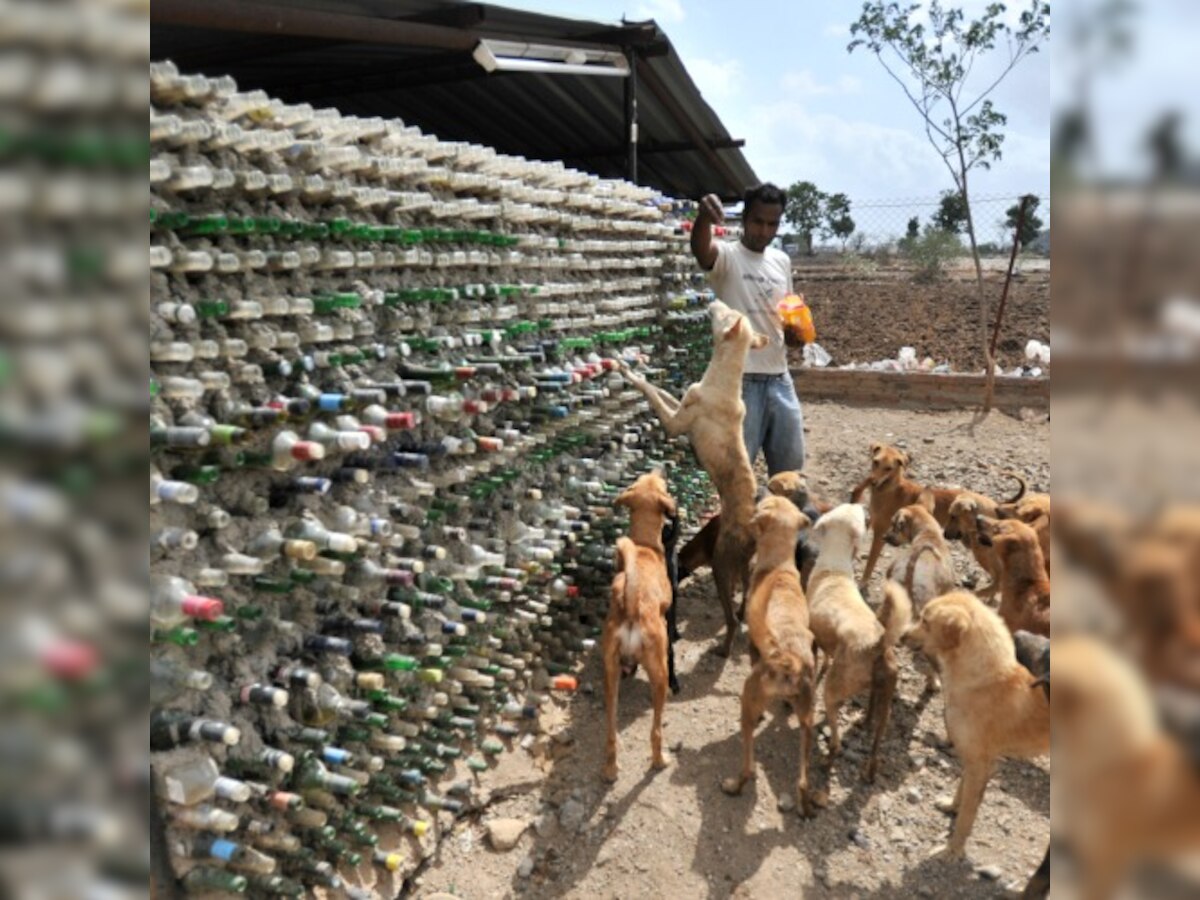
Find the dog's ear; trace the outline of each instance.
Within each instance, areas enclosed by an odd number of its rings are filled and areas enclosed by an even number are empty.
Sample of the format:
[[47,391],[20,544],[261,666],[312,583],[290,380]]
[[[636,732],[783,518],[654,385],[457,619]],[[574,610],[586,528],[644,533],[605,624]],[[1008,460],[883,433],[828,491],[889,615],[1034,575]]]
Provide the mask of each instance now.
[[761,511],[756,511],[753,515],[749,523],[750,529],[756,540],[762,537],[766,524],[766,516]]
[[945,610],[942,614],[936,617],[933,623],[940,643],[944,649],[953,649],[959,646],[970,627],[970,616],[965,610],[954,608]]
[[739,334],[745,320],[743,316],[737,316],[733,324],[726,329],[723,334],[723,340],[729,340],[735,338]]
[[912,464],[914,457],[912,453],[908,451],[900,451],[901,464],[906,468],[910,468]]
[[668,518],[672,518],[676,515],[677,509],[676,501],[668,493],[660,493],[658,499],[661,512]]
[[878,442],[873,442],[870,446],[869,452],[871,457],[873,458],[882,450],[884,445]]
[[799,515],[799,521],[798,530],[801,531],[811,528],[812,524],[812,520],[805,514],[802,511]]
[[755,332],[752,337],[750,345],[752,349],[761,349],[769,344],[769,338],[765,335]]
[[634,495],[634,490],[631,486],[617,496],[614,501],[614,507],[622,507],[631,508]]
[[936,504],[935,498],[933,492],[928,488],[924,488],[921,492],[918,499],[918,503],[927,509],[930,513],[934,513]]

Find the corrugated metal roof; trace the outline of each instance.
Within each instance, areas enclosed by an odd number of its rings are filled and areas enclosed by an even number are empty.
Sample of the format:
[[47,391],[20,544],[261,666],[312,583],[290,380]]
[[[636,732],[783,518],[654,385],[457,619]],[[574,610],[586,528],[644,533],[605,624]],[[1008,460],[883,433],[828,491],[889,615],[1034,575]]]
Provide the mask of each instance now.
[[488,74],[472,59],[471,49],[479,38],[594,45],[636,51],[639,142],[637,181],[675,197],[694,198],[711,191],[731,202],[758,179],[733,139],[701,95],[668,38],[654,22],[608,24],[543,15],[494,5],[443,0],[270,0],[156,0],[151,6],[151,40],[154,59],[173,59],[182,71],[233,75],[243,89],[260,88],[285,101],[335,107],[347,114],[396,118],[446,140],[470,141],[531,159],[556,160],[603,177],[626,177],[624,78],[499,72]]

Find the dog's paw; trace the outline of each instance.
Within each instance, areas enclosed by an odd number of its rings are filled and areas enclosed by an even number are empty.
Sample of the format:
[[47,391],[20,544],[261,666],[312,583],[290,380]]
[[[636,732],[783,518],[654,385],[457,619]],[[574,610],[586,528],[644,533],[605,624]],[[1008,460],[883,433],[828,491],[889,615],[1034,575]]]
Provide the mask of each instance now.
[[720,784],[722,792],[730,796],[736,796],[740,794],[745,781],[739,777],[723,778]]
[[602,773],[603,780],[609,783],[613,783],[617,780],[619,771],[618,767],[615,763],[610,765],[606,765],[603,770]]
[[928,859],[932,861],[958,862],[964,859],[965,855],[964,849],[955,847],[948,843],[940,846],[933,852],[929,855]]
[[672,763],[672,758],[670,754],[664,751],[659,758],[652,760],[651,765],[651,769],[655,771],[660,771],[666,769]]
[[673,678],[669,680],[669,685],[670,689],[673,694],[678,695],[681,691],[681,686],[678,679]]

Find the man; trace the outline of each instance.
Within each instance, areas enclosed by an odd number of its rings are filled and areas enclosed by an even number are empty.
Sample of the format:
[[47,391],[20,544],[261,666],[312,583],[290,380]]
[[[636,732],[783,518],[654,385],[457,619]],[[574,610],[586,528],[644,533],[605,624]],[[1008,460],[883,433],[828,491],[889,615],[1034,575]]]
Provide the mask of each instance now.
[[768,346],[748,352],[741,394],[747,411],[742,432],[752,465],[761,449],[764,453],[769,475],[804,468],[805,454],[802,411],[788,368],[782,321],[776,304],[793,291],[790,259],[784,252],[767,246],[776,237],[787,197],[779,187],[768,183],[748,189],[744,195],[743,234],[739,242],[714,242],[711,226],[724,221],[724,211],[720,199],[712,193],[699,200],[699,210],[691,235],[691,249],[699,265],[708,272],[708,279],[720,299],[747,316],[756,331],[770,337]]

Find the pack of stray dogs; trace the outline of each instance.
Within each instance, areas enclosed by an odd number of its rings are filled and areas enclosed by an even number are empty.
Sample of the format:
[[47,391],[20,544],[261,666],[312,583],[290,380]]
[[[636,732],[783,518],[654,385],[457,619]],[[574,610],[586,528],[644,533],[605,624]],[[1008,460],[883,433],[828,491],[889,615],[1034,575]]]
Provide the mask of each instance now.
[[[846,504],[834,505],[810,496],[801,472],[774,475],[761,502],[742,436],[741,384],[747,350],[766,341],[741,314],[718,300],[710,305],[714,353],[702,378],[677,399],[626,366],[622,374],[647,400],[669,436],[686,435],[720,497],[720,511],[671,560],[663,538],[678,534],[677,510],[660,471],[639,476],[615,501],[630,513],[629,536],[618,538],[612,592],[602,639],[607,733],[603,777],[612,782],[618,775],[617,701],[621,678],[641,666],[650,682],[652,700],[651,765],[663,768],[662,723],[668,688],[678,690],[671,649],[675,579],[710,565],[726,626],[716,653],[730,655],[742,620],[748,628],[751,669],[742,689],[740,724],[743,751],[740,770],[720,783],[725,794],[736,795],[755,774],[754,733],[767,706],[778,699],[789,703],[800,721],[801,751],[796,794],[803,815],[814,816],[827,800],[808,781],[821,691],[831,767],[841,751],[840,709],[852,697],[867,696],[865,727],[871,747],[861,776],[871,783],[884,763],[879,752],[889,725],[900,668],[897,647],[901,642],[913,650],[929,691],[942,691],[947,733],[962,763],[962,774],[953,803],[954,825],[942,855],[962,857],[988,781],[999,758],[1033,758],[1050,750],[1049,653],[1049,495],[1030,493],[1018,475],[1016,494],[1002,501],[966,490],[923,487],[905,475],[911,459],[902,449],[875,443],[870,449],[870,470]],[[948,540],[963,542],[991,579],[979,595],[957,589]],[[867,604],[863,592],[886,541],[904,548],[890,567],[877,611]],[[1047,896],[1048,858],[1027,888],[1025,897]],[[856,576],[855,561],[869,531],[870,547],[862,579]]]

